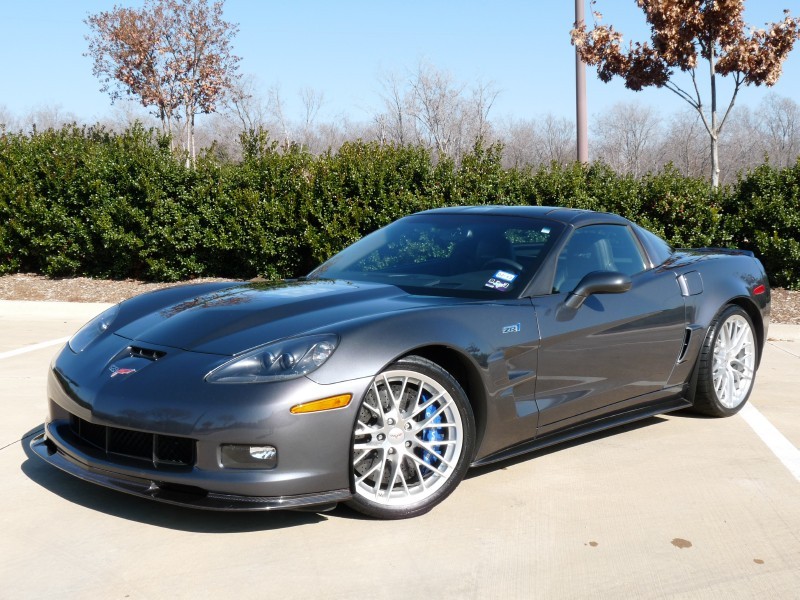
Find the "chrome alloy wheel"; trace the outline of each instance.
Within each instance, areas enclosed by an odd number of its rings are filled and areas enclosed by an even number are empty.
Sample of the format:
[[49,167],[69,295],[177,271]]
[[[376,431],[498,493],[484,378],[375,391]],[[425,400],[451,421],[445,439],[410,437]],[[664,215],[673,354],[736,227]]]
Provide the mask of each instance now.
[[464,427],[462,415],[450,392],[439,381],[415,370],[391,369],[382,373],[373,381],[360,409],[354,431],[352,462],[355,493],[369,502],[388,507],[401,507],[420,504],[435,495],[457,468],[462,454],[464,441]]
[[735,408],[745,401],[753,384],[756,359],[756,354],[753,331],[749,321],[739,314],[733,314],[723,322],[717,335],[713,353],[713,388],[719,402],[726,408]]

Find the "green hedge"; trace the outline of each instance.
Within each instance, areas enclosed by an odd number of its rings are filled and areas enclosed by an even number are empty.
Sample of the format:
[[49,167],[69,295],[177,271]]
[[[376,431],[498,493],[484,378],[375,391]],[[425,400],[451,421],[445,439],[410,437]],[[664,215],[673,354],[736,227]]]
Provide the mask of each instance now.
[[773,285],[800,288],[800,165],[780,171],[766,165],[740,178],[736,184],[714,194],[704,180],[686,178],[670,168],[641,178],[619,175],[603,164],[559,166],[531,170],[503,169],[501,146],[478,146],[457,165],[448,160],[434,161],[426,148],[362,142],[344,144],[339,150],[316,157],[296,147],[284,152],[262,131],[242,135],[243,161],[234,164],[207,154],[191,170],[170,152],[168,140],[137,126],[117,135],[101,128],[75,126],[30,133],[0,134],[0,273],[35,272],[53,276],[87,275],[92,277],[179,280],[198,276],[251,277],[259,274],[272,278],[299,276],[349,243],[405,214],[438,206],[473,204],[559,205],[617,212],[658,233],[675,246],[736,246],[753,249],[766,265]]

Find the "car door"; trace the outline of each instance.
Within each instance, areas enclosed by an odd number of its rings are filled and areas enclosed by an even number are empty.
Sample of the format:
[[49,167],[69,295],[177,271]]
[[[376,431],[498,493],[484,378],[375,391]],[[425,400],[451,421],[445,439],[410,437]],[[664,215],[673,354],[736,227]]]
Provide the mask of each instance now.
[[[552,294],[534,298],[541,335],[535,398],[540,415],[539,434],[547,433],[614,410],[618,403],[635,398],[647,402],[648,394],[664,389],[683,345],[685,326],[684,301],[674,275],[647,268],[642,249],[628,225],[601,224],[576,229],[560,253],[555,274]],[[563,302],[585,275],[594,271],[615,271],[630,276],[632,288],[624,293],[594,293],[577,309],[568,308]]]

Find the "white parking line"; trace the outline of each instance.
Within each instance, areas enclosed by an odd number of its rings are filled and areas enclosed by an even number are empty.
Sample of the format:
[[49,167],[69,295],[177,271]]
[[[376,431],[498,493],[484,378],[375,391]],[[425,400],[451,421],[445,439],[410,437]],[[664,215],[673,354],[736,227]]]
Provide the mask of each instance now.
[[71,338],[68,336],[31,345],[0,353],[0,360],[23,354],[45,348],[66,343]]
[[798,481],[800,481],[800,451],[751,404],[746,404],[739,413],[745,421],[756,433],[768,447],[787,468]]
[[772,342],[766,342],[771,346],[785,353],[795,357],[796,358],[800,358],[800,355],[798,355]]

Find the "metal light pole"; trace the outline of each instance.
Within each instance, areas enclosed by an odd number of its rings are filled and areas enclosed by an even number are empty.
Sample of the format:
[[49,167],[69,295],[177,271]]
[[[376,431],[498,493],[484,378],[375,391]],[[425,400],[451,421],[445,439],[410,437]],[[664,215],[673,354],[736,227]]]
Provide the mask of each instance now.
[[[576,73],[576,114],[577,136],[577,160],[582,163],[588,163],[588,123],[586,89],[586,66],[580,58],[576,49],[575,57]],[[575,0],[575,19],[576,25],[584,22],[584,0]]]

